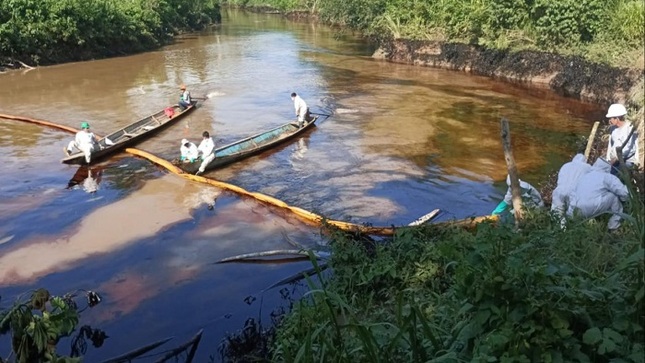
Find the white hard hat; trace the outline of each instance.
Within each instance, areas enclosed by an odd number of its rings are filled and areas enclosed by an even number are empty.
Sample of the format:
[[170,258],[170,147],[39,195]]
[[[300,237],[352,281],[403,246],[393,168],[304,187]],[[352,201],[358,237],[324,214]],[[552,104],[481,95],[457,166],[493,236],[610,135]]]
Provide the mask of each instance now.
[[606,117],[608,118],[619,117],[623,116],[627,114],[627,111],[624,105],[620,104],[611,104],[609,108]]
[[181,140],[181,145],[185,145],[185,144],[189,143],[189,140],[188,140],[184,138],[184,139]]

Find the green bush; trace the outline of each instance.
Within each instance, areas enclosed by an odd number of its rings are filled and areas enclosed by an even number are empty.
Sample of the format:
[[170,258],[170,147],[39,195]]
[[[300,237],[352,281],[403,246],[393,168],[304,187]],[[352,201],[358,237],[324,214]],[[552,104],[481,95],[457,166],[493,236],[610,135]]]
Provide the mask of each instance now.
[[219,4],[214,0],[137,0],[129,1],[107,0],[10,0],[0,2],[0,57],[13,58],[39,63],[45,63],[89,59],[95,57],[117,55],[151,49],[167,42],[174,35],[183,30],[199,29],[212,22],[219,20]]
[[334,236],[331,265],[334,275],[329,279],[309,280],[310,292],[294,309],[279,329],[273,351],[273,361],[308,362],[328,361],[341,362],[417,362],[433,360],[487,362],[564,362],[643,362],[645,313],[643,204],[638,198],[632,198],[627,208],[628,215],[619,234],[606,234],[606,218],[596,221],[573,220],[562,230],[557,219],[545,212],[535,213],[517,230],[511,225],[480,225],[474,233],[454,228],[439,228],[428,226],[401,232],[392,240],[384,243],[356,241],[343,235]]

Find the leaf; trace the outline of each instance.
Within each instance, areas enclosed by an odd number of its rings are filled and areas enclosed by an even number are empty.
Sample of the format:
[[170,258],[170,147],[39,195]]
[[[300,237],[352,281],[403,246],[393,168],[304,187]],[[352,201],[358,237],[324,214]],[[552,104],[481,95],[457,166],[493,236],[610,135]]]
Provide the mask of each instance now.
[[616,344],[610,339],[604,339],[600,345],[597,350],[599,354],[611,353],[611,352],[615,351],[616,347]]
[[583,337],[583,342],[588,345],[594,345],[601,341],[602,339],[602,334],[599,328],[596,327],[588,329],[584,334]]
[[604,328],[603,331],[603,336],[605,339],[609,339],[616,343],[621,343],[623,340],[623,336],[619,333],[609,328]]
[[613,321],[612,326],[615,329],[620,332],[626,332],[629,327],[629,322],[627,319],[623,318],[616,320]]

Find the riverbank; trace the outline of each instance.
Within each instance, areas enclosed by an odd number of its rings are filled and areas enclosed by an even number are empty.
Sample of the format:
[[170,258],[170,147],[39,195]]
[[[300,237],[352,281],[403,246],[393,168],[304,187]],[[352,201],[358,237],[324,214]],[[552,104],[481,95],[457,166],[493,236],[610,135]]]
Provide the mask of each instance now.
[[[373,57],[380,60],[467,72],[532,87],[547,88],[561,95],[608,107],[611,103],[624,103],[630,111],[628,118],[638,125],[641,156],[645,154],[645,131],[643,122],[645,106],[645,59],[643,55],[642,28],[637,26],[639,18],[626,23],[624,19],[634,14],[642,14],[642,4],[628,1],[615,4],[616,9],[589,7],[585,9],[568,9],[569,16],[578,11],[582,17],[597,12],[594,16],[579,19],[579,31],[586,27],[593,28],[603,19],[609,24],[596,32],[594,37],[588,38],[566,27],[557,28],[555,19],[562,15],[563,5],[554,1],[552,14],[539,19],[526,19],[525,29],[506,29],[500,20],[489,19],[489,11],[504,12],[509,16],[506,26],[513,28],[512,22],[524,16],[529,9],[514,8],[517,4],[496,5],[503,9],[469,9],[469,2],[456,2],[454,9],[446,9],[444,3],[427,6],[437,6],[434,16],[420,10],[413,20],[401,9],[390,12],[374,6],[364,6],[354,1],[347,1],[341,4],[334,0],[320,1],[311,7],[298,1],[290,5],[273,2],[274,7],[252,0],[239,7],[252,11],[278,13],[291,20],[332,23],[342,29],[356,30],[379,45]],[[529,31],[533,27],[553,36],[549,40]],[[446,11],[459,19],[446,22],[441,16]],[[467,15],[471,10],[481,11],[472,18]],[[491,28],[485,32],[475,30],[485,25]],[[602,126],[599,130],[601,137],[608,131]],[[431,22],[435,27],[423,26],[422,22]],[[581,39],[571,44],[564,39]],[[239,1],[233,0],[226,3],[235,5]],[[456,26],[464,29],[450,29]]]
[[[570,97],[607,107],[613,103],[623,103],[631,109],[630,118],[638,127],[640,155],[645,155],[645,132],[643,118],[645,108],[643,57],[638,68],[622,68],[591,62],[579,56],[570,56],[525,50],[521,51],[499,50],[459,43],[402,40],[397,39],[383,42],[372,56],[376,59],[427,67],[432,67],[467,72],[529,87],[547,88],[565,97]],[[607,134],[606,127],[600,127],[600,138]]]
[[20,0],[11,2],[0,2],[0,21],[4,26],[0,28],[0,72],[11,69],[112,57],[132,54],[155,49],[172,42],[174,36],[183,33],[202,29],[211,24],[221,22],[219,2],[205,1],[167,0],[160,6],[152,7],[147,1],[137,0],[125,2],[110,0],[98,2],[81,2],[73,0],[44,0],[36,2]]

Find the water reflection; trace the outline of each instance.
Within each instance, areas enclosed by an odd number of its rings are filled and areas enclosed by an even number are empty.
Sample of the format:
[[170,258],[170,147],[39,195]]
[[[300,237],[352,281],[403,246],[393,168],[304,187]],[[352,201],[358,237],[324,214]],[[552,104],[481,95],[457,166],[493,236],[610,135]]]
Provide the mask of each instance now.
[[73,189],[77,187],[77,186],[81,186],[84,191],[91,194],[97,192],[99,188],[103,173],[103,167],[85,166],[80,166],[75,173],[68,183],[67,189]]

